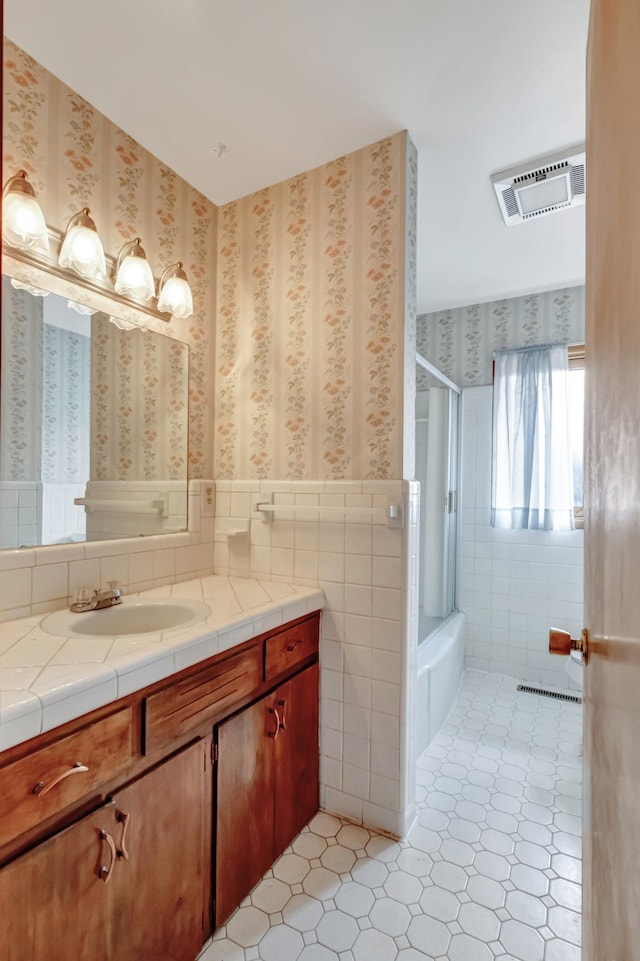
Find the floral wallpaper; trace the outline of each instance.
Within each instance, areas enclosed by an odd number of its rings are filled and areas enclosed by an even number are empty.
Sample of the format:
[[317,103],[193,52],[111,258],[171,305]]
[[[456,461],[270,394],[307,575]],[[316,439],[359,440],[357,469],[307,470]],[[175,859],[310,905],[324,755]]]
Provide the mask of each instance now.
[[492,384],[492,355],[495,350],[555,342],[584,343],[584,286],[563,289],[492,302],[461,307],[419,316],[417,322],[417,351],[461,387]]
[[415,215],[414,191],[407,191],[407,180],[416,177],[415,150],[404,132],[221,208],[218,223],[216,373],[214,476],[221,479],[246,478],[309,479],[400,478],[403,470],[403,383],[405,371],[405,251],[407,222]]
[[415,406],[416,382],[415,374],[417,295],[417,194],[418,152],[410,138],[407,145],[406,192],[405,202],[406,212],[405,226],[404,277],[404,373],[403,394],[404,398],[403,478],[411,478],[415,476]]
[[43,299],[25,295],[23,291],[14,289],[7,277],[2,277],[3,313],[1,339],[2,374],[0,380],[0,481],[39,481],[41,469],[42,400]]
[[89,475],[89,438],[90,346],[88,337],[47,322],[51,298],[40,298],[13,287],[5,276],[2,281],[3,316],[2,321],[2,359],[0,405],[0,480],[58,483],[85,483]]
[[3,181],[23,167],[28,173],[49,224],[62,230],[81,206],[89,205],[107,251],[115,256],[125,241],[140,236],[156,277],[170,264],[182,259],[188,274],[194,298],[195,315],[187,321],[164,325],[167,333],[189,344],[189,477],[212,476],[211,412],[213,408],[213,381],[211,367],[215,303],[215,259],[217,207],[208,200],[5,37],[4,52]]
[[89,450],[90,430],[88,413],[90,409],[90,337],[45,323],[43,337],[42,372],[42,449],[41,478],[43,482],[84,484],[89,476]]
[[188,368],[188,349],[184,344],[142,329],[120,330],[102,313],[92,317],[91,358],[91,378],[93,401],[91,408],[91,461],[90,480],[95,481],[162,480],[186,480],[187,458]]
[[[4,179],[23,166],[29,174],[49,223],[61,229],[82,205],[90,206],[107,250],[115,256],[124,242],[139,234],[156,275],[169,263],[183,259],[192,285],[197,313],[187,322],[171,324],[167,332],[190,346],[188,476],[213,476],[292,479],[395,478],[403,477],[407,410],[402,392],[408,381],[407,349],[413,338],[415,283],[405,261],[415,247],[416,153],[405,131],[219,209],[9,41],[5,41],[4,98]],[[134,449],[125,432],[117,458],[126,470]]]

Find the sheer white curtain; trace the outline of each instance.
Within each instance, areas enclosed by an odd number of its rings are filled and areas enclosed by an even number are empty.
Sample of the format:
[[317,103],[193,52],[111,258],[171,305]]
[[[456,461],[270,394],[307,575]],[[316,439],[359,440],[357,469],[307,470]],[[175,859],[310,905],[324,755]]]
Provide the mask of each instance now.
[[568,358],[566,345],[552,345],[497,353],[495,359],[493,414],[492,526],[500,528],[546,530],[570,530],[574,529],[573,510],[573,481],[567,397]]

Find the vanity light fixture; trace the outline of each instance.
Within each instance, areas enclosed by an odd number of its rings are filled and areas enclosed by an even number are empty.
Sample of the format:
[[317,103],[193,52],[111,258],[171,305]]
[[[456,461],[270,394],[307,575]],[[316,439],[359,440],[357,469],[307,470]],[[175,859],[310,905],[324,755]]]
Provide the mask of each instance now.
[[[172,316],[181,320],[193,316],[193,297],[182,262],[173,263],[161,276],[156,300],[156,281],[139,237],[125,243],[116,258],[105,252],[89,208],[85,207],[71,217],[65,231],[47,225],[26,171],[22,169],[5,183],[2,193],[2,215],[3,255],[21,263],[14,268],[34,295],[45,296],[30,281],[34,271],[45,271],[63,281],[69,281],[71,272],[75,273],[74,282],[94,295],[105,295],[122,306],[147,315],[155,321],[169,322]],[[141,316],[133,326],[143,326],[146,321]],[[81,309],[74,302],[73,309]],[[26,274],[20,273],[26,267]]]
[[155,284],[153,274],[144,250],[141,246],[140,237],[124,244],[117,258],[115,288],[116,292],[144,302],[150,301],[155,296]]
[[20,170],[17,174],[10,178],[4,186],[2,196],[2,231],[4,240],[12,246],[25,250],[37,250],[48,254],[49,246],[47,226],[41,209],[36,199],[33,186],[29,183],[26,171]]
[[188,319],[193,313],[193,303],[192,294],[182,262],[178,262],[166,268],[160,279],[159,286],[158,310],[170,313],[175,317],[181,320]]
[[64,268],[69,268],[84,277],[100,280],[106,277],[106,266],[104,250],[95,223],[91,217],[89,208],[85,207],[79,212],[72,216],[66,229],[59,257],[59,264]]

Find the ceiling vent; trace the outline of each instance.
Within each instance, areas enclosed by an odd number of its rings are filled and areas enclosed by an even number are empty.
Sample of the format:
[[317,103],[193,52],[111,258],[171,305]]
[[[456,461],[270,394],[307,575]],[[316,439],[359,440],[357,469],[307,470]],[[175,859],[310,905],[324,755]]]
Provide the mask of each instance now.
[[541,217],[585,202],[585,144],[558,152],[492,175],[491,179],[505,223],[510,226]]

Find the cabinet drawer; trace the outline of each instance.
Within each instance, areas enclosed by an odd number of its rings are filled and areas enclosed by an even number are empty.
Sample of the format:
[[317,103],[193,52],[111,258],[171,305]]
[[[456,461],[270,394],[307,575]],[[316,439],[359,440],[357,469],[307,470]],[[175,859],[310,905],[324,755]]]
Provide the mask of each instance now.
[[317,653],[319,628],[317,618],[309,619],[266,639],[265,664],[265,679],[268,680],[290,670],[298,664]]
[[226,708],[230,709],[259,687],[261,680],[261,666],[260,649],[256,647],[232,656],[149,696],[146,701],[145,748],[148,752],[195,729]]
[[122,772],[131,764],[133,751],[133,713],[131,707],[117,712],[2,768],[0,772],[0,846],[15,838],[96,790]]

